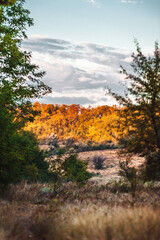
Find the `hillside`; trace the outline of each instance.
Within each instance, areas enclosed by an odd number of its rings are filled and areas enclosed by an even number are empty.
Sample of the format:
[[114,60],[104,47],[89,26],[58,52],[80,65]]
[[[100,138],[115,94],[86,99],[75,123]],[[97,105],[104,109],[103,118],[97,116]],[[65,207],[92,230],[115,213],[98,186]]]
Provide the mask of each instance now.
[[27,124],[25,128],[26,130],[33,131],[40,140],[41,140],[51,135],[57,137],[61,140],[68,138],[84,142],[93,141],[91,142],[99,143],[110,142],[116,145],[118,141],[118,138],[122,135],[122,131],[118,117],[117,113],[119,110],[116,106],[110,107],[111,106],[106,106],[90,107],[86,108],[79,105],[74,104],[70,105],[63,105],[41,104],[37,102],[33,105],[33,109],[40,113],[39,114],[34,121]]

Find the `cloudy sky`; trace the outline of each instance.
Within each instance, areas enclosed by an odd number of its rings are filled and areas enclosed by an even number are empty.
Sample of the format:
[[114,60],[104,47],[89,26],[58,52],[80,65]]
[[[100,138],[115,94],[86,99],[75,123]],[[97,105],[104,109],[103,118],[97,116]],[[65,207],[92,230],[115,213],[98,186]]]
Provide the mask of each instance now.
[[26,8],[30,9],[31,15],[34,19],[34,26],[27,31],[29,38],[23,43],[23,47],[28,50],[32,51],[33,61],[46,71],[46,75],[43,80],[47,84],[52,87],[53,92],[39,101],[44,103],[71,104],[73,103],[85,105],[111,105],[115,103],[111,98],[105,95],[105,86],[109,86],[115,91],[122,93],[123,89],[122,85],[125,77],[119,73],[119,66],[122,65],[129,70],[131,60],[130,55],[135,49],[133,41],[134,37],[137,38],[142,48],[146,52],[152,52],[155,41],[160,39],[160,0],[44,0],[26,0]]

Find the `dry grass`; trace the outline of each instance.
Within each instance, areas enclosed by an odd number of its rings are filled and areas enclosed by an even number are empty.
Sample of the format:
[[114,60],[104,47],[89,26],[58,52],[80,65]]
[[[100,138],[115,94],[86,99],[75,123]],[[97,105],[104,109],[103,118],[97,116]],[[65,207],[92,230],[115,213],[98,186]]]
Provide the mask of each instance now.
[[[106,151],[102,151],[107,159],[105,163],[108,167],[101,171],[102,177],[93,178],[83,187],[79,188],[76,184],[70,183],[62,184],[56,193],[53,190],[53,186],[49,184],[39,184],[41,183],[29,184],[23,182],[20,184],[12,186],[5,194],[1,194],[0,203],[0,240],[90,240],[160,240],[160,183],[139,184],[135,197],[133,198],[129,190],[128,185],[124,182],[109,181],[110,177],[116,178],[118,169],[118,158],[115,150]],[[82,153],[84,161],[88,157],[87,153]],[[93,171],[93,167],[90,164],[90,171]],[[139,163],[142,161],[139,158]]]
[[66,209],[64,209],[64,213],[61,215],[63,216],[67,214],[67,218],[64,220],[63,225],[65,230],[62,234],[62,239],[65,239],[64,232],[66,234],[66,239],[87,239],[91,240],[94,239],[101,240],[122,239],[126,240],[137,239],[149,240],[154,239],[158,239],[160,236],[160,219],[158,214],[160,213],[149,208],[137,208],[131,209],[117,208],[113,208],[109,209],[103,206],[96,206],[91,204],[91,205],[85,207],[82,205],[72,208],[72,210],[68,209],[68,213]]
[[[85,152],[82,152],[78,154],[79,158],[83,160],[89,160],[89,169],[87,169],[91,172],[97,173],[98,172],[106,179],[104,180],[108,180],[112,178],[118,179],[119,165],[119,160],[123,160],[126,158],[121,156],[119,156],[119,150],[115,149],[112,149],[108,150],[101,150]],[[101,156],[106,159],[104,163],[104,169],[100,170],[95,170],[94,166],[91,160],[92,160],[94,156]],[[134,156],[133,159],[133,165],[138,168],[139,166],[143,164],[144,160],[144,158],[138,156]]]
[[83,240],[139,240],[156,240],[160,239],[160,209],[154,209],[151,207],[136,208],[114,207],[110,207],[99,204],[87,204],[80,203],[76,204],[66,204],[60,207],[55,212],[55,207],[51,206],[45,207],[38,207],[33,211],[31,216],[20,218],[17,216],[13,217],[12,211],[10,208],[10,221],[8,216],[9,212],[3,219],[3,227],[1,224],[0,232],[1,240],[25,240],[29,239],[34,240]]

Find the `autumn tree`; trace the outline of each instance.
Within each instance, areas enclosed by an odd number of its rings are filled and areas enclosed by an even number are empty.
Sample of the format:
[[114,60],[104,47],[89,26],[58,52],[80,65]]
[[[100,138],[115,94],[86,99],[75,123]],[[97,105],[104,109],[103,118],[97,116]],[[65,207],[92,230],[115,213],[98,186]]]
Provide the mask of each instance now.
[[34,109],[40,112],[40,115],[37,116],[33,122],[28,122],[25,129],[34,131],[39,139],[43,139],[49,135],[53,135],[54,134],[61,139],[67,138],[79,140],[85,142],[91,141],[95,143],[102,143],[111,142],[118,145],[118,141],[119,135],[122,135],[122,130],[117,123],[118,114],[117,113],[118,110],[117,107],[102,106],[94,107],[89,107],[85,108],[79,105],[74,104],[70,105],[61,105],[41,104],[37,102],[33,106]]

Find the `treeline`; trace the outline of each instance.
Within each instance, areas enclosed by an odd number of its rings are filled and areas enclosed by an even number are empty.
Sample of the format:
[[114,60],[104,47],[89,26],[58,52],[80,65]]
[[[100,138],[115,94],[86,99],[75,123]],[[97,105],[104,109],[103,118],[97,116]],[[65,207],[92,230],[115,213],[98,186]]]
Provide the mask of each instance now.
[[39,111],[39,115],[35,119],[34,121],[27,124],[26,129],[35,133],[39,139],[43,139],[49,135],[54,134],[61,139],[70,137],[77,140],[99,142],[105,142],[107,141],[116,144],[120,135],[122,135],[122,131],[119,120],[118,113],[119,109],[115,106],[111,107],[106,105],[107,106],[90,107],[86,108],[79,105],[73,104],[72,105],[42,104],[36,102],[33,106],[33,110]]

